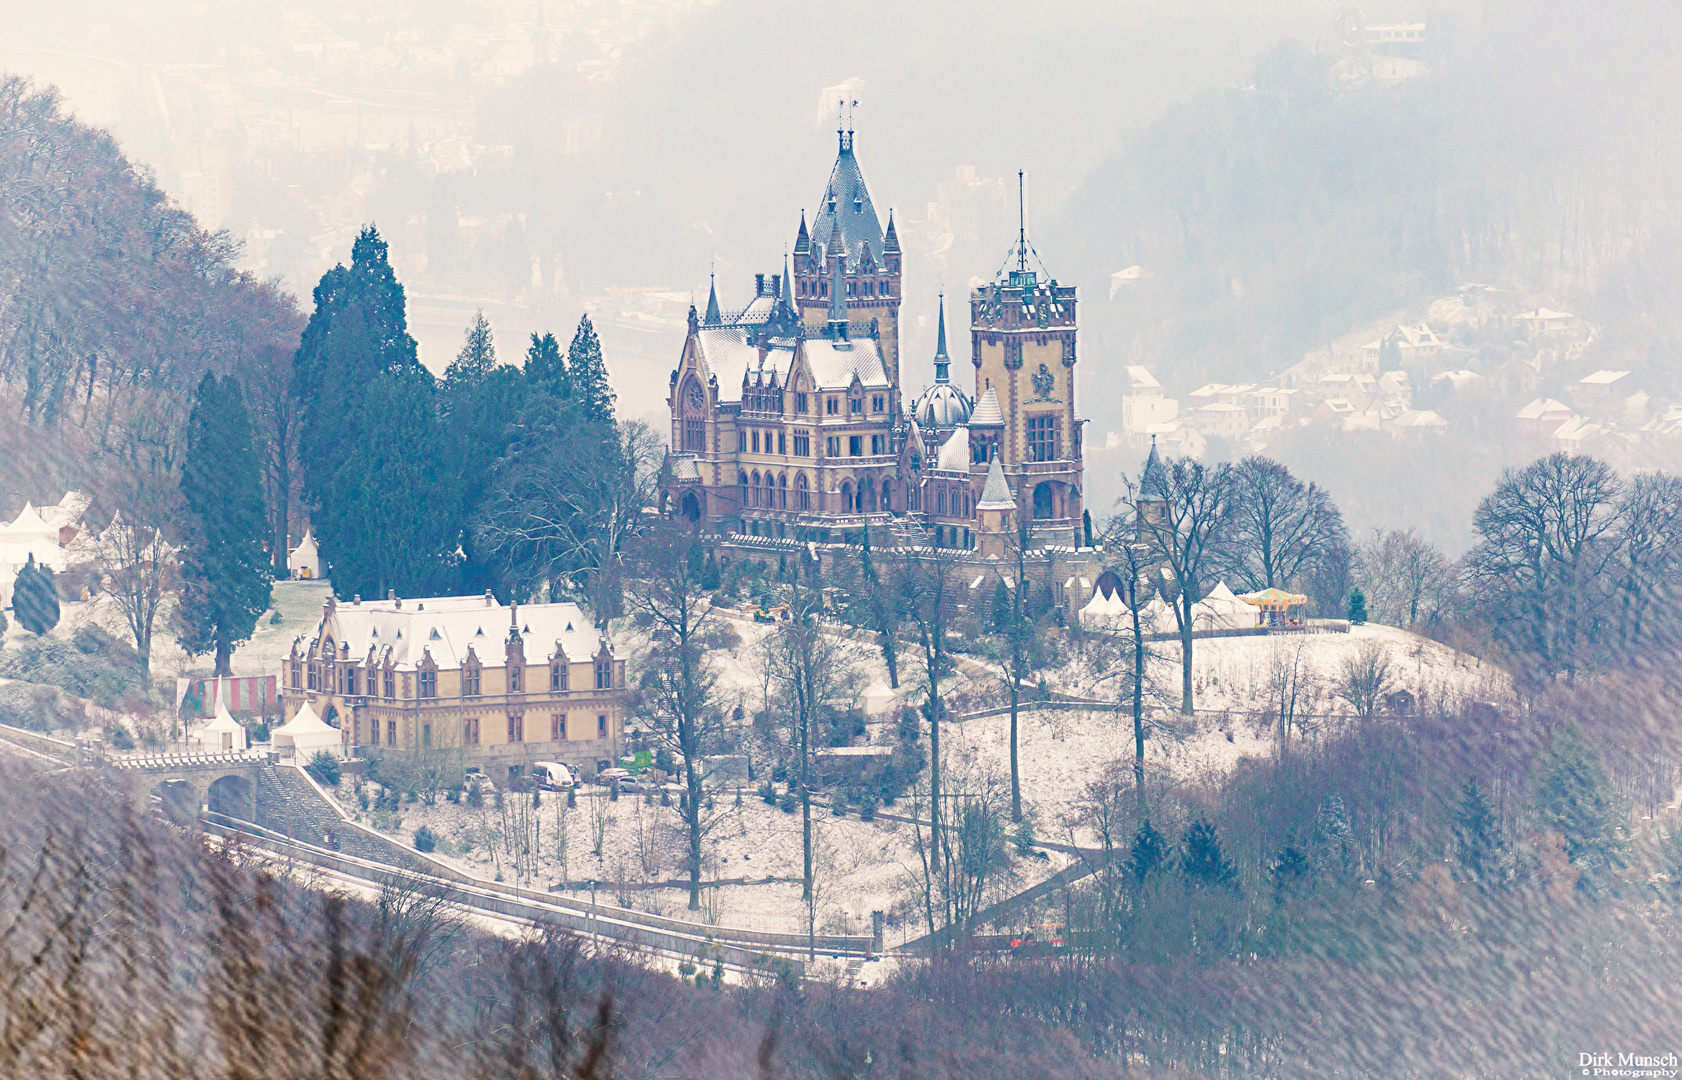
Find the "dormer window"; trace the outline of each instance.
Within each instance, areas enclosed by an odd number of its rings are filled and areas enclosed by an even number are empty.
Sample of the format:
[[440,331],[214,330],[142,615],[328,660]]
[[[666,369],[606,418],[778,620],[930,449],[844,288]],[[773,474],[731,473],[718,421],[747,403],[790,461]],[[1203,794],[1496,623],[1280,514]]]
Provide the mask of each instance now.
[[436,698],[437,684],[437,674],[435,669],[423,668],[419,673],[419,698]]
[[508,692],[513,693],[523,692],[523,669],[518,663],[510,662],[507,669],[508,673]]
[[470,657],[469,662],[464,665],[462,673],[462,696],[467,697],[475,697],[480,696],[482,683],[482,670],[477,661]]
[[613,661],[611,655],[605,655],[597,658],[595,665],[595,672],[596,690],[611,689],[613,682]]
[[566,662],[562,659],[555,659],[550,666],[550,676],[551,692],[565,692],[568,688],[568,671]]

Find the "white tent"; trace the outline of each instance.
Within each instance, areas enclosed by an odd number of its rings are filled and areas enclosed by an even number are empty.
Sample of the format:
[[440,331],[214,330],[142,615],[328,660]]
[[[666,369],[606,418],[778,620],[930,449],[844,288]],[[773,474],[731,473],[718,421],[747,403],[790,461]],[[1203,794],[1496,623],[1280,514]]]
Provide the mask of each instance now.
[[1257,625],[1257,608],[1241,600],[1222,581],[1206,596],[1193,606],[1193,625],[1196,630],[1249,628]]
[[340,731],[324,723],[306,701],[289,723],[271,732],[272,748],[283,756],[289,752],[296,759],[310,759],[317,752],[324,749],[337,754],[342,750],[342,736]]
[[318,545],[311,532],[307,530],[300,542],[289,554],[288,567],[293,576],[302,579],[318,579],[321,575]]
[[234,752],[247,750],[247,735],[245,729],[231,715],[226,704],[221,682],[218,678],[217,685],[215,715],[196,735],[204,749],[210,752]]
[[887,713],[891,710],[895,700],[894,691],[878,678],[867,689],[864,694],[864,702],[867,715],[875,716]]

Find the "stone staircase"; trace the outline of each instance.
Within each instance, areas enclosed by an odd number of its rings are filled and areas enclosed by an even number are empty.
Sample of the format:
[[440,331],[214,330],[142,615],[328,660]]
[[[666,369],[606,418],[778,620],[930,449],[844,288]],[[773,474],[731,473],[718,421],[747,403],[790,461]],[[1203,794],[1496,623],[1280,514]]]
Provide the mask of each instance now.
[[898,546],[931,546],[932,542],[929,530],[920,523],[907,516],[890,518],[889,529]]

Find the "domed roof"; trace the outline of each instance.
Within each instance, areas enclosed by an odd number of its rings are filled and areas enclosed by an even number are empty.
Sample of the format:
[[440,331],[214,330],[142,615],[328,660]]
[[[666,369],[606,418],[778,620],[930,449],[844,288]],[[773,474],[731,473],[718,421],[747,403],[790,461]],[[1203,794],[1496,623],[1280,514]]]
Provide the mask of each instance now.
[[949,382],[942,381],[925,391],[913,406],[913,413],[919,424],[928,429],[945,429],[968,423],[972,410],[972,404],[963,393]]

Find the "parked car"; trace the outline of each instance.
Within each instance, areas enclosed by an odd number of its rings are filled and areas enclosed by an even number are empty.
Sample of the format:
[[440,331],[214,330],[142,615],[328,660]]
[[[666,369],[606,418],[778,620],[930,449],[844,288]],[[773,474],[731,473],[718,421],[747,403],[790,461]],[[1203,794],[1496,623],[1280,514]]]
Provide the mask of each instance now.
[[623,782],[632,776],[629,770],[618,767],[612,767],[598,771],[595,782],[604,787],[610,786],[615,780],[621,781],[621,790],[623,790]]
[[655,790],[655,786],[650,779],[635,775],[629,775],[619,779],[618,786],[621,793],[641,793]]
[[489,777],[478,771],[468,771],[464,777],[464,789],[469,790],[477,790],[485,794],[494,794],[497,790],[495,784]]
[[537,762],[532,765],[532,778],[540,789],[563,791],[574,786],[575,780],[570,770],[566,765],[555,762]]

